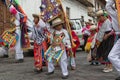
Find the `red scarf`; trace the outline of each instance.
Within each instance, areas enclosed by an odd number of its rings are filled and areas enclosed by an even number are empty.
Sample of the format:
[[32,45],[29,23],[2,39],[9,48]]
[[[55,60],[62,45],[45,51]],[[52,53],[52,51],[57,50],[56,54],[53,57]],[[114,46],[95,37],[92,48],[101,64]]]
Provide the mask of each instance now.
[[74,31],[72,31],[72,37],[75,41],[74,42],[76,45],[76,47],[72,48],[73,54],[74,52],[74,58],[76,54],[75,54],[77,49],[80,45],[79,37],[78,37]]

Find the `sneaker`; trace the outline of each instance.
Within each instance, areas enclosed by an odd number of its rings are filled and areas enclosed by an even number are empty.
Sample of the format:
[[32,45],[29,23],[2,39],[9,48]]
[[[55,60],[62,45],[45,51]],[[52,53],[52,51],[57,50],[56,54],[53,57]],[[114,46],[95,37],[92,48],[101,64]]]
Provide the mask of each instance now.
[[105,67],[103,70],[109,69]]
[[60,67],[60,65],[58,64],[56,64],[55,67]]
[[94,65],[92,61],[90,65]]
[[75,70],[76,68],[72,66],[71,69],[71,70]]
[[120,76],[115,79],[116,80],[120,80]]
[[109,69],[105,69],[104,71],[103,69],[103,72],[108,73],[110,72]]
[[9,56],[8,55],[4,55],[3,58],[8,58]]
[[113,69],[104,69],[103,72],[108,73],[113,71]]
[[24,61],[24,59],[20,59],[15,62],[17,63],[23,63]]
[[111,73],[113,70],[113,69],[109,69]]
[[50,75],[54,74],[54,71],[46,73],[46,75]]
[[100,62],[96,62],[95,61],[96,65],[101,65],[101,63]]
[[67,74],[66,76],[62,76],[62,79],[68,79],[69,76]]
[[91,65],[96,65],[96,63],[95,62],[91,62],[90,66]]

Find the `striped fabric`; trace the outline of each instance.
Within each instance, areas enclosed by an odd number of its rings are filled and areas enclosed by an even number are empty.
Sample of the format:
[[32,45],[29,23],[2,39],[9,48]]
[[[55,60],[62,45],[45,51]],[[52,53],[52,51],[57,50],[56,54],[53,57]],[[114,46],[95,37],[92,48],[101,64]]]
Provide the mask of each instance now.
[[46,38],[46,34],[44,33],[42,28],[38,27],[39,28],[34,27],[33,36],[34,41],[35,40],[37,44],[41,44],[45,39]]

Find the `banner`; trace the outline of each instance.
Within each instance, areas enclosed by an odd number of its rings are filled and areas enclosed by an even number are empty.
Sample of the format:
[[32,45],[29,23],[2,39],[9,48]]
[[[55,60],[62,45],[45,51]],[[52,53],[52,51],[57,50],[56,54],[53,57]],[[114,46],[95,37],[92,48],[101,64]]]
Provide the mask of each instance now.
[[8,46],[9,48],[14,47],[16,43],[16,42],[18,39],[19,38],[17,34],[9,31],[8,29],[7,31],[6,31],[1,35],[0,40],[1,41],[3,46],[9,45]]
[[69,20],[63,8],[61,0],[42,0],[41,4],[42,2],[40,9],[41,7],[41,13],[43,16],[43,20],[47,22],[49,22],[53,20],[58,17],[62,19],[65,23],[65,27],[69,34],[71,39],[72,47],[75,47],[76,46],[73,41],[72,38],[71,29],[70,25]]
[[62,6],[59,0],[42,0],[41,4],[42,2],[40,9],[41,7],[41,12],[43,16],[44,14],[43,19],[48,22],[61,15],[62,13],[63,15],[63,11]]
[[59,61],[61,57],[64,52],[64,50],[60,50],[56,52],[55,52],[52,47],[51,45],[45,53],[45,57],[46,56],[48,62],[51,62],[53,58],[55,60],[57,61],[55,62],[59,62]]

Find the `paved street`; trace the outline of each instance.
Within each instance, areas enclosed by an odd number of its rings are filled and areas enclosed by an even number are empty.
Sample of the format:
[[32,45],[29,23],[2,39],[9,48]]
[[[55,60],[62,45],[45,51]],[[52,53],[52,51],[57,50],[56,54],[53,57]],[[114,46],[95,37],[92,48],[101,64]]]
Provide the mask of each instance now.
[[[56,74],[54,74],[50,76],[46,76],[45,73],[47,72],[47,68],[45,66],[44,68],[44,72],[39,74],[34,73],[33,68],[33,58],[31,57],[26,57],[24,63],[18,64],[14,63],[14,59],[0,59],[0,80],[61,80],[61,72],[58,67],[57,69],[56,67],[55,73]],[[74,71],[69,70],[70,74],[69,79],[67,80],[115,80],[115,79],[117,76],[117,72],[115,71],[111,73],[103,73],[102,70],[103,66],[93,66],[89,65],[89,64],[86,60],[86,53],[82,52],[78,52],[77,55],[77,60],[76,58],[77,64],[77,69]]]

